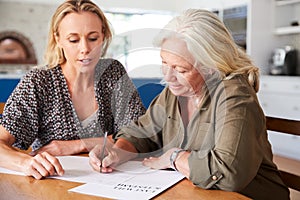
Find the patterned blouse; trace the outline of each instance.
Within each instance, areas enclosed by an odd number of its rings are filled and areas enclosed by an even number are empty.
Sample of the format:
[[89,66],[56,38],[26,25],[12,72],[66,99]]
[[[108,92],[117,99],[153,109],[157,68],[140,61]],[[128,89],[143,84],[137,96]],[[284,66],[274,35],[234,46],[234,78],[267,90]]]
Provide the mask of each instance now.
[[83,126],[82,122],[80,122],[75,111],[64,75],[60,66],[50,69],[45,67],[31,70],[25,75],[7,100],[4,110],[2,118],[0,122],[3,127],[15,137],[15,142],[13,146],[25,150],[32,145],[32,149],[36,150],[53,140],[74,140],[82,138],[95,137],[102,136],[106,130],[110,134],[116,134],[120,127],[127,124],[132,120],[136,120],[140,115],[144,114],[145,110],[139,95],[122,64],[115,60],[111,59],[101,59],[96,66],[95,77],[95,93],[99,108],[96,113],[96,118]]

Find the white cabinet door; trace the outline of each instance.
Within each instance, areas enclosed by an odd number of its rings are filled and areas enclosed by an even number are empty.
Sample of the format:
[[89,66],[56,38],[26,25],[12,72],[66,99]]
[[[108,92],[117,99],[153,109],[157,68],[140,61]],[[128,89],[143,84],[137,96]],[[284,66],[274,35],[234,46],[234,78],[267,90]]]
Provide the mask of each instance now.
[[[300,120],[300,77],[296,77],[262,76],[261,81],[260,90],[258,94],[258,98],[264,112],[268,116],[277,117]],[[275,154],[295,159],[300,160],[300,136],[286,135],[280,133],[272,131],[268,131],[270,143],[271,143],[273,152]]]

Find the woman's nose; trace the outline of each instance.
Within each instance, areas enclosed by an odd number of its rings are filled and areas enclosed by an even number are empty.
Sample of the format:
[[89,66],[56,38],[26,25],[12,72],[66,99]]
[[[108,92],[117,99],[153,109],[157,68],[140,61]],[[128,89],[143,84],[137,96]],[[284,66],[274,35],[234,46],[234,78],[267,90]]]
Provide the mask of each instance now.
[[89,53],[90,49],[88,42],[86,39],[82,39],[80,42],[80,46],[79,47],[80,49],[80,53],[87,54],[85,53]]
[[164,78],[166,81],[170,81],[174,79],[176,77],[175,70],[171,67],[169,67],[167,66],[164,71]]

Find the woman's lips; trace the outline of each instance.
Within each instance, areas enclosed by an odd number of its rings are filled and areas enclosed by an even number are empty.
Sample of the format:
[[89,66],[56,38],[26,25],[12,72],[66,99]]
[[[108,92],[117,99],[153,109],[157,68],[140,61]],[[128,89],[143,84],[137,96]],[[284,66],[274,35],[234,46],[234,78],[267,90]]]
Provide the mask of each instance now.
[[79,61],[84,65],[89,65],[91,63],[92,59],[80,59]]
[[176,89],[181,87],[181,85],[175,85],[169,84],[169,87],[173,89]]

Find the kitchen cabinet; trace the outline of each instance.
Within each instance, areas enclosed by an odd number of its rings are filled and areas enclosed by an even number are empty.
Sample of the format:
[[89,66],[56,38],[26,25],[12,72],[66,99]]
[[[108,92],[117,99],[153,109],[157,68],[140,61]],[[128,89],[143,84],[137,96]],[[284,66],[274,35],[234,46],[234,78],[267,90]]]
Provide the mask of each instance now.
[[276,0],[275,3],[275,12],[274,10],[275,18],[275,22],[274,20],[275,25],[275,29],[274,33],[277,35],[297,34],[300,33],[300,26],[294,26],[290,25],[294,22],[299,24],[300,22],[300,0]]
[[[258,98],[265,114],[265,115],[284,118],[300,120],[300,77],[284,76],[262,76],[260,80],[260,90],[258,93]],[[284,135],[280,133],[272,131],[269,131],[269,139],[272,145],[273,152],[275,154],[295,159],[300,160],[300,153],[299,149],[300,145],[300,138],[296,136],[290,135]]]
[[299,37],[300,39],[300,26],[291,26],[291,23],[295,21],[300,21],[300,0],[250,0],[248,4],[247,36],[247,52],[251,57],[255,63],[260,68],[263,75],[267,75],[270,71],[269,67],[271,63],[269,63],[273,50],[277,48],[281,48],[288,45],[293,47],[299,50],[300,48]]

